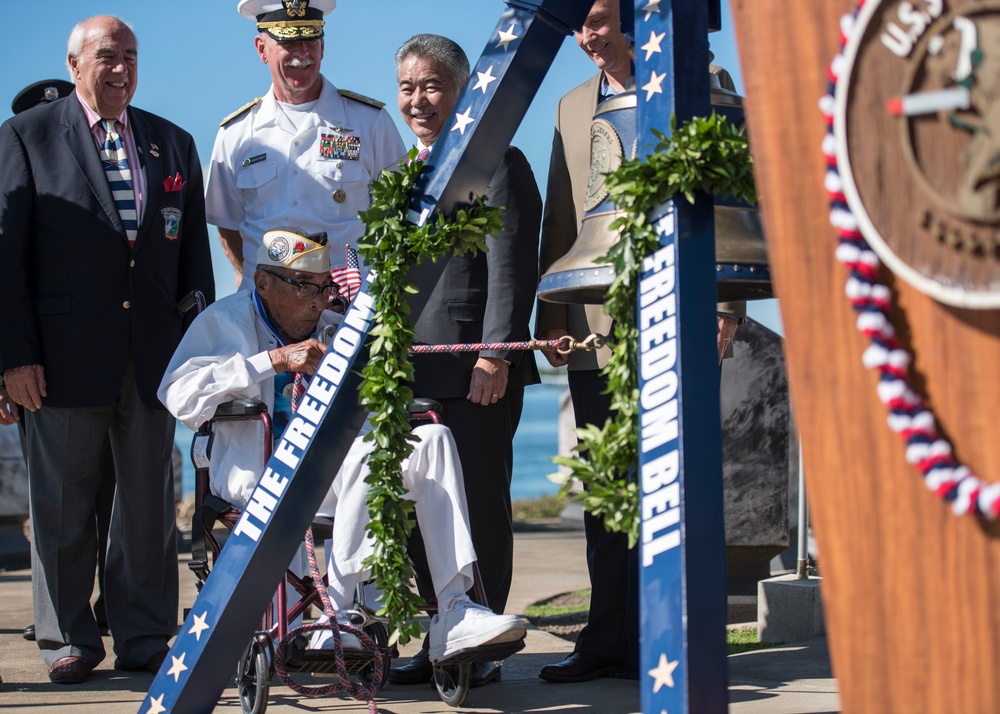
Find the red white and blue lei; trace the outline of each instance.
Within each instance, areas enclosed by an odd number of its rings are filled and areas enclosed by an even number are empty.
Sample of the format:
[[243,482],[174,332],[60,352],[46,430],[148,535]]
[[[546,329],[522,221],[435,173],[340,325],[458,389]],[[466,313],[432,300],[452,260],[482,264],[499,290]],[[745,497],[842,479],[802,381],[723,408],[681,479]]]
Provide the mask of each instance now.
[[863,356],[863,365],[879,373],[878,396],[888,410],[888,426],[906,442],[906,459],[920,471],[928,488],[950,505],[956,515],[975,514],[995,521],[1000,515],[1000,483],[986,483],[955,458],[952,444],[938,433],[934,414],[912,387],[909,378],[911,354],[899,344],[891,317],[892,297],[890,288],[879,280],[881,262],[864,238],[844,194],[837,158],[837,139],[834,128],[835,95],[838,81],[846,64],[843,52],[865,0],[861,0],[854,13],[845,15],[840,22],[841,50],[829,67],[830,88],[819,104],[829,129],[822,145],[827,165],[825,183],[829,198],[830,221],[840,237],[835,257],[849,269],[845,291],[857,315],[856,328],[871,341]]

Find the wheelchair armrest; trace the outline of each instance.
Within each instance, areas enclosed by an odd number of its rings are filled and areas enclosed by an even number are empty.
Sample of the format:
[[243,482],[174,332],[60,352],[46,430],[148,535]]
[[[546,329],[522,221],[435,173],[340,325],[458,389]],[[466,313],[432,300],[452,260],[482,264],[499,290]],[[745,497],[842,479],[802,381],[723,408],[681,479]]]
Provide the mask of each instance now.
[[415,397],[407,406],[407,413],[411,415],[414,414],[423,414],[429,412],[436,412],[440,414],[444,411],[441,404],[435,400],[429,398],[419,397]]
[[254,417],[266,411],[267,407],[262,401],[250,399],[239,399],[221,404],[217,407],[213,418],[240,417]]

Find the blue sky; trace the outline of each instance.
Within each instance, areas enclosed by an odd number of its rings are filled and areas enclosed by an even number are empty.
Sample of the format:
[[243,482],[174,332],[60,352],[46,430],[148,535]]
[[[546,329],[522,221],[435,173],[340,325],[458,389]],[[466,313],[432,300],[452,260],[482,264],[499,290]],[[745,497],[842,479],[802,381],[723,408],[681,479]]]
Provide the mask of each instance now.
[[[115,14],[133,23],[140,43],[138,89],[132,103],[179,124],[194,136],[203,163],[208,161],[220,119],[268,89],[268,68],[260,62],[253,47],[254,25],[237,14],[237,0],[49,0],[38,7],[31,23],[9,25],[0,56],[5,70],[0,76],[0,122],[10,116],[10,101],[24,86],[44,78],[67,78],[65,59],[68,34],[77,21],[96,14]],[[394,50],[411,35],[425,31],[447,35],[462,45],[474,66],[506,5],[500,0],[339,0],[337,9],[327,17],[324,72],[337,86],[385,101],[407,145],[413,139],[395,107]],[[556,105],[558,98],[593,74],[594,68],[570,37],[566,39],[514,139],[531,164],[543,195]],[[718,63],[730,70],[740,91],[743,87],[728,0],[723,0],[723,30],[709,37]],[[214,244],[220,295],[231,291],[233,273]],[[772,323],[774,309],[763,309],[757,318]]]

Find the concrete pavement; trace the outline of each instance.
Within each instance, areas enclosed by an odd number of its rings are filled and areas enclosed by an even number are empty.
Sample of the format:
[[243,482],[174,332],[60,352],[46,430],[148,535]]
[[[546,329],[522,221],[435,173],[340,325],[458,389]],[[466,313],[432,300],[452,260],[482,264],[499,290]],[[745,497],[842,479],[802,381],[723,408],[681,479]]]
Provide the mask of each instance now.
[[[579,684],[550,684],[536,677],[542,665],[560,660],[573,649],[570,642],[529,626],[525,649],[505,662],[502,682],[471,691],[463,706],[454,710],[441,702],[432,686],[385,686],[377,700],[382,714],[435,714],[450,712],[513,714],[533,712],[552,712],[580,714],[629,714],[640,711],[640,682],[607,678]],[[112,654],[93,672],[90,682],[79,686],[51,685],[36,645],[21,638],[22,627],[32,621],[30,574],[25,570],[0,574],[0,709],[19,714],[65,711],[83,714],[135,714],[152,679],[152,674],[114,671]],[[836,682],[831,673],[825,638],[730,656],[730,711],[736,714],[824,714],[839,711]],[[585,563],[583,531],[552,528],[520,531],[515,534],[515,568],[508,612],[523,613],[526,606],[561,593],[590,587]],[[339,698],[308,699],[296,694],[276,680],[272,684],[267,711],[276,714],[296,712],[367,712],[365,703]],[[183,554],[179,566],[183,607],[189,607],[195,596],[194,580],[186,566],[188,556]],[[227,689],[214,711],[239,713],[240,707],[234,686]],[[402,649],[402,657],[410,656],[420,644],[414,641]]]

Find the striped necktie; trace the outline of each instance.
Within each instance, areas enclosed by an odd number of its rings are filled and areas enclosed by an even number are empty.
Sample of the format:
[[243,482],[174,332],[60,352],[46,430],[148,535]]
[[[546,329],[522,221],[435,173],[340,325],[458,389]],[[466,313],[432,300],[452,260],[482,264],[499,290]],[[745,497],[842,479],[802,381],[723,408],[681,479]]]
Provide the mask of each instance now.
[[430,152],[430,148],[425,148],[418,153],[417,160],[421,161],[426,160]]
[[101,153],[102,161],[119,214],[126,231],[130,246],[134,246],[137,233],[138,223],[131,171],[121,136],[115,130],[116,120],[103,120],[107,134]]

